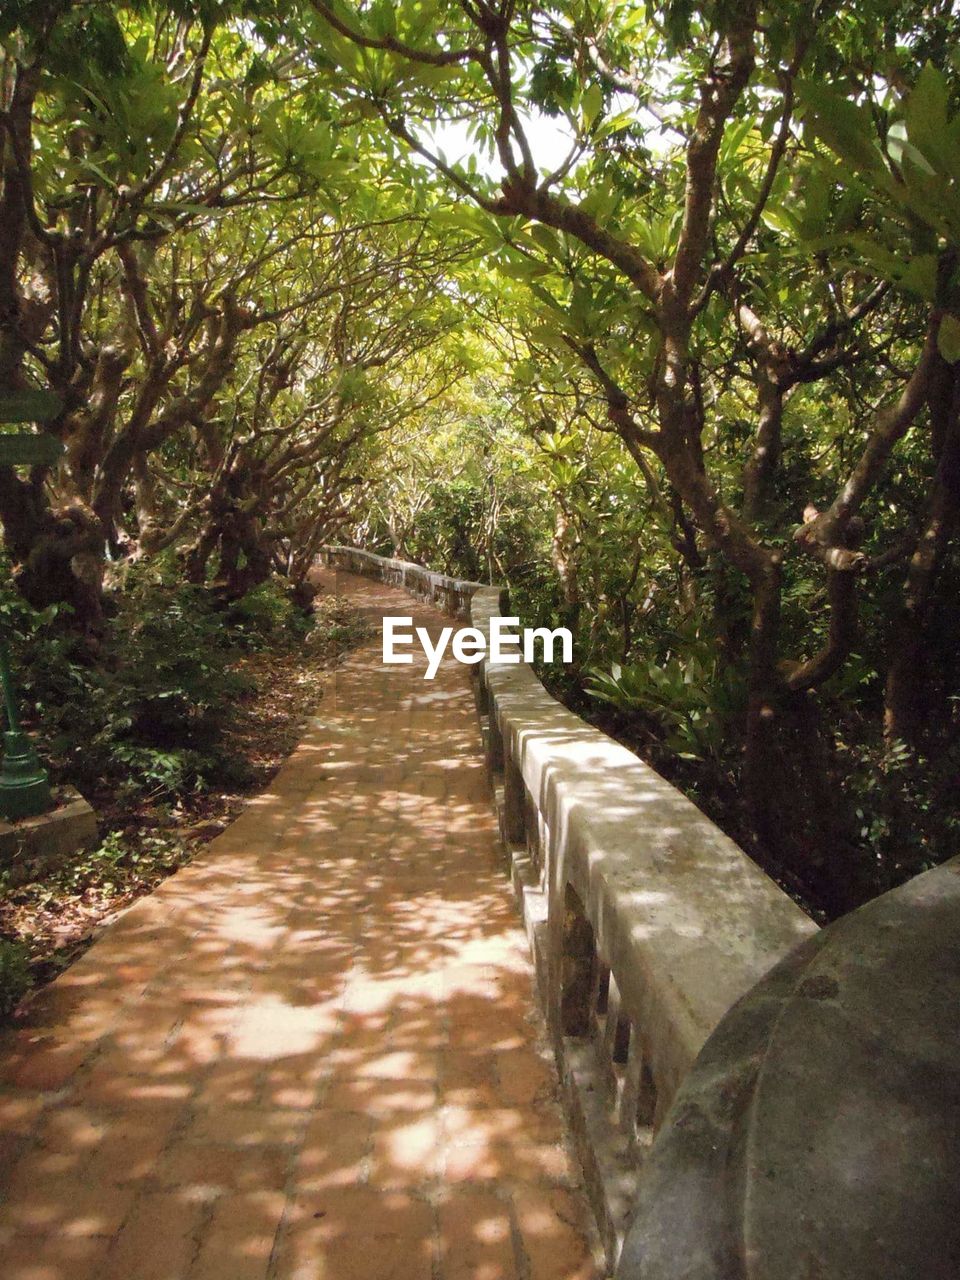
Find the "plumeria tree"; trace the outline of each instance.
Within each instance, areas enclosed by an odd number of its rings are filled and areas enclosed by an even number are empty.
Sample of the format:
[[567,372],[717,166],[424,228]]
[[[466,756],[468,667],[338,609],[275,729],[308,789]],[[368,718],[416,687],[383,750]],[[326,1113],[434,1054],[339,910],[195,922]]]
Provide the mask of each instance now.
[[[348,109],[377,119],[399,149],[429,164],[451,198],[447,224],[475,235],[487,262],[528,289],[539,338],[564,376],[589,375],[594,399],[631,454],[646,457],[669,501],[676,496],[696,532],[696,551],[724,581],[713,597],[721,641],[747,674],[743,775],[753,833],[777,862],[801,873],[837,909],[861,896],[854,834],[838,792],[833,746],[820,717],[821,691],[842,672],[856,646],[862,600],[888,594],[892,574],[904,584],[902,624],[918,634],[922,587],[946,538],[883,510],[897,447],[914,427],[933,440],[921,488],[931,512],[942,510],[945,424],[956,419],[958,313],[954,73],[950,59],[951,6],[877,5],[852,11],[819,4],[608,4],[428,3],[351,5],[314,0],[306,25],[319,74],[335,72]],[[898,685],[890,670],[889,734],[914,734]],[[549,164],[539,152],[545,118],[568,138],[567,156]],[[459,160],[444,140],[464,126],[470,145]],[[802,609],[795,582],[812,584]]]
[[960,119],[952,5],[882,0],[854,9],[806,0],[765,4],[384,0],[180,0],[174,4],[17,0],[0,18],[0,394],[34,404],[65,451],[28,475],[0,466],[0,523],[19,587],[35,605],[69,603],[75,624],[96,636],[113,562],[165,554],[181,574],[230,600],[278,570],[302,591],[321,540],[340,532],[474,576],[508,578],[522,604],[575,624],[580,665],[565,694],[614,718],[611,726],[682,770],[721,777],[727,825],[783,878],[837,912],[939,854],[925,834],[901,857],[893,847],[931,811],[960,751],[960,673],[950,636],[958,565],[960,358]]
[[[66,445],[63,462],[23,477],[0,467],[0,517],[22,591],[35,605],[68,602],[82,628],[99,627],[106,558],[152,552],[192,535],[191,573],[203,575],[216,551],[222,575],[236,591],[271,570],[293,521],[315,546],[322,515],[340,510],[340,480],[350,474],[350,450],[370,431],[397,421],[402,403],[416,404],[426,382],[454,376],[455,356],[399,391],[394,375],[409,357],[449,329],[437,299],[459,246],[438,241],[418,211],[423,186],[386,167],[382,148],[359,148],[359,135],[334,127],[332,108],[313,87],[302,50],[270,37],[270,7],[33,4],[16,11],[6,31],[3,154],[0,392],[42,391],[52,407],[45,426]],[[370,410],[378,397],[384,413],[375,428]],[[287,548],[285,564],[307,564]]]

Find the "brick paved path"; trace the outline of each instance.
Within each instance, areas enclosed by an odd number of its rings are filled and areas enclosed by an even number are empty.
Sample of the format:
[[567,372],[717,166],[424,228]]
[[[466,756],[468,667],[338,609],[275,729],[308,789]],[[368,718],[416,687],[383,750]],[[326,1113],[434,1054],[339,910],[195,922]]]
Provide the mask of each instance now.
[[[4,1280],[585,1280],[596,1275],[575,1168],[565,1149],[551,1062],[543,1046],[526,947],[498,860],[467,670],[447,662],[433,684],[420,679],[424,666],[383,668],[377,638],[336,673],[300,747],[264,793],[191,865],[135,906],[35,1002],[28,1024],[0,1041],[0,1274]],[[341,588],[374,612],[409,613],[434,631],[446,620],[396,590],[340,575]]]

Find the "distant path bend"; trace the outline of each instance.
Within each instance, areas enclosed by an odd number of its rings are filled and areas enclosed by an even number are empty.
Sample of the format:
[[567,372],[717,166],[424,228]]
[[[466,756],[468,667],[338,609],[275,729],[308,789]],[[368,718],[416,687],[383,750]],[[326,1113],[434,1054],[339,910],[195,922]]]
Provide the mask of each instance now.
[[[192,863],[134,906],[32,1004],[28,1023],[0,1040],[0,1270],[5,1280],[595,1280],[592,1233],[557,1103],[557,1084],[536,1004],[527,947],[500,867],[468,671],[447,659],[433,683],[422,680],[425,659],[415,652],[413,666],[383,667],[378,634],[335,671],[303,741],[264,793]],[[406,614],[435,634],[450,620],[395,588],[326,570],[320,580],[374,615]]]

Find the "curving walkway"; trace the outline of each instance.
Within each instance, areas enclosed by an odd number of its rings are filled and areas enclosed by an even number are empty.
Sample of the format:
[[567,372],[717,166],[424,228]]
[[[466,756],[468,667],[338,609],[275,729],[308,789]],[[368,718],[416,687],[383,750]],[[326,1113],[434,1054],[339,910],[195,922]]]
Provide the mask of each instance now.
[[[304,740],[270,786],[195,862],[133,907],[32,1004],[29,1022],[0,1043],[0,1272],[5,1280],[591,1280],[596,1276],[586,1207],[565,1144],[552,1064],[544,1042],[525,941],[499,861],[467,669],[446,660],[434,683],[422,681],[423,657],[412,667],[383,667],[379,634],[336,672]],[[435,631],[449,620],[396,589],[338,574],[339,588],[374,613],[403,613]]]

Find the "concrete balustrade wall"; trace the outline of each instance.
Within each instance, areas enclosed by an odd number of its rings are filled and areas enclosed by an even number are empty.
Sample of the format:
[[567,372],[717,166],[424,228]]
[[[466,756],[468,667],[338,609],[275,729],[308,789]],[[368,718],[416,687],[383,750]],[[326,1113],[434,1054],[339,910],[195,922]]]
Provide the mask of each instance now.
[[430,602],[453,616],[466,619],[469,615],[470,601],[477,590],[485,586],[481,583],[456,579],[427,569],[411,562],[381,557],[359,549],[344,547],[328,547],[321,550],[321,559],[329,566],[364,576],[370,576],[389,584],[401,587],[420,599]]
[[[687,798],[630,751],[576,716],[549,695],[529,665],[486,661],[472,669],[506,858],[532,944],[567,1104],[592,1199],[611,1262],[616,1258],[634,1201],[645,1151],[706,1040],[728,1009],[796,945],[817,931],[814,922]],[[408,563],[345,548],[326,549],[326,563],[402,586],[488,634],[490,618],[502,612],[502,589],[446,577]]]

